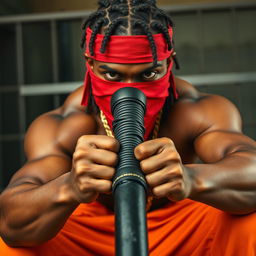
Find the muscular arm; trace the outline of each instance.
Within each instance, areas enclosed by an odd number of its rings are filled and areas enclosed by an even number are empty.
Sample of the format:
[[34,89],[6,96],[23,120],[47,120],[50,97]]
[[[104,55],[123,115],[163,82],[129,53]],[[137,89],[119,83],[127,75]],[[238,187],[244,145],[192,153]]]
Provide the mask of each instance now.
[[[77,206],[69,195],[65,180],[71,167],[71,159],[64,151],[64,147],[57,141],[60,134],[58,130],[62,129],[63,125],[65,121],[58,111],[47,114],[37,119],[30,128],[26,136],[25,143],[25,148],[28,160],[26,164],[14,175],[9,185],[1,195],[0,199],[1,219],[1,236],[11,245],[20,246],[30,246],[42,242],[46,239],[51,238],[49,235],[54,236],[64,223],[67,218]],[[58,221],[54,221],[58,215]]]
[[75,149],[78,138],[85,134],[91,134],[95,132],[95,124],[91,118],[78,109],[73,109],[71,103],[68,110],[64,107],[43,115],[33,122],[27,133],[25,140],[25,149],[28,161],[13,177],[10,183],[4,192],[0,195],[0,235],[10,246],[34,246],[50,239],[56,235],[72,212],[78,206],[79,202],[70,188],[70,173],[72,165],[72,156]]
[[203,99],[196,104],[199,112],[198,115],[201,115],[201,129],[194,142],[195,149],[198,155],[204,163],[202,164],[190,164],[184,165],[192,176],[194,183],[194,190],[190,196],[194,200],[199,201],[228,212],[236,214],[245,214],[250,213],[256,210],[256,142],[242,134],[240,129],[241,123],[239,114],[234,106],[230,102],[223,98],[218,96],[211,96]]
[[[241,119],[237,110],[233,104],[223,97],[214,95],[200,94],[197,91],[189,89],[183,93],[179,91],[180,99],[173,107],[169,116],[165,121],[165,125],[160,138],[144,142],[135,148],[135,155],[139,161],[153,195],[158,198],[164,198],[166,197],[172,201],[178,201],[187,198],[202,202],[227,212],[235,214],[245,214],[250,213],[256,210],[256,142],[241,133]],[[193,163],[192,152],[201,158],[202,162],[197,164]]]
[[[25,138],[25,149],[28,161],[13,177],[7,189],[2,193],[0,198],[1,220],[1,236],[11,245],[20,246],[18,245],[28,246],[40,243],[53,237],[63,225],[68,217],[78,204],[73,199],[67,186],[66,179],[71,168],[71,158],[69,153],[67,147],[74,148],[77,139],[87,130],[71,127],[69,123],[82,119],[78,113],[64,117],[61,109],[57,110],[39,117],[31,126]],[[73,139],[70,141],[70,133],[72,133]]]

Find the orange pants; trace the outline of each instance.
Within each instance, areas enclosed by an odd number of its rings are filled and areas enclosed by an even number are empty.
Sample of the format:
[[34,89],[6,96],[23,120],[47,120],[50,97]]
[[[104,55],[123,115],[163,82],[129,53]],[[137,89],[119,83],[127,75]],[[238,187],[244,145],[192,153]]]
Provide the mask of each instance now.
[[[148,224],[149,250],[151,256],[162,256],[166,255],[179,256],[256,256],[256,213],[242,216],[231,215],[201,203],[187,199],[176,203],[171,203],[165,207],[148,213]],[[9,247],[0,239],[0,256],[70,256],[101,255],[105,256],[110,255],[114,255],[114,214],[97,202],[91,204],[81,204],[70,217],[63,228],[55,238],[39,246],[31,248],[13,248]]]

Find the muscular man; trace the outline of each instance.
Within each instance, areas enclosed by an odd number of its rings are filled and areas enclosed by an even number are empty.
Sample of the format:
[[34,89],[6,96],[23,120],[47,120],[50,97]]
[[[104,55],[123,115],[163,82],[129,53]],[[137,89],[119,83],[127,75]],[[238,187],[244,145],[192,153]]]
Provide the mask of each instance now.
[[[145,175],[153,200],[147,214],[150,255],[191,255],[196,256],[215,255],[219,256],[244,255],[254,255],[256,251],[256,214],[256,145],[254,141],[242,134],[240,116],[235,106],[223,97],[200,93],[189,83],[173,76],[171,70],[173,59],[172,36],[172,22],[164,13],[155,6],[155,1],[121,0],[101,0],[99,10],[91,15],[84,25],[85,33],[82,44],[86,44],[87,71],[84,88],[79,88],[68,97],[63,106],[39,117],[30,126],[25,139],[25,149],[28,161],[13,177],[9,185],[0,196],[0,232],[2,239],[0,246],[0,255],[14,256],[43,255],[114,255],[114,217],[111,191],[112,179],[118,159],[119,143],[115,138],[106,135],[112,124],[109,102],[110,97],[117,88],[124,86],[132,86],[141,89],[146,95],[148,102],[148,108],[145,119],[145,141],[136,147],[134,153]],[[152,137],[156,133],[155,123],[159,125],[158,136]],[[158,115],[163,108],[162,118]],[[196,163],[198,157],[202,163]]]

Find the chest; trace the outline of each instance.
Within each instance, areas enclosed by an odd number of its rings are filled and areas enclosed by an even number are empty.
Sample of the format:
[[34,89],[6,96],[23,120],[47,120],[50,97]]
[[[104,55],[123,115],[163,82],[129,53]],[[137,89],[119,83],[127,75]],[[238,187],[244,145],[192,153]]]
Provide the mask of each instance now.
[[[196,160],[196,156],[193,145],[193,140],[190,136],[189,130],[187,129],[188,125],[184,122],[181,120],[176,120],[172,118],[171,120],[165,121],[161,121],[160,124],[158,133],[158,137],[165,137],[169,138],[174,142],[176,149],[180,155],[183,162],[184,163],[191,163],[195,161]],[[97,121],[98,125],[97,134],[102,135],[106,135],[106,126],[105,128],[102,121],[99,117]]]

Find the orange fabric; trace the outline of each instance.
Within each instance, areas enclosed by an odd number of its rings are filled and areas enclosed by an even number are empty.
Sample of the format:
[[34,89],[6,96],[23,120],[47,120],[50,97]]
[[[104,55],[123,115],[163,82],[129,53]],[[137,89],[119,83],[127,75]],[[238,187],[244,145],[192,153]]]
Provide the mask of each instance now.
[[[149,248],[151,256],[162,256],[166,255],[181,256],[256,256],[256,213],[243,216],[237,216],[231,215],[201,203],[187,199],[176,203],[172,203],[165,207],[148,213],[148,220]],[[112,212],[108,210],[100,204],[96,202],[88,205],[81,204],[70,217],[63,228],[55,238],[40,246],[32,248],[11,248],[5,245],[3,241],[0,242],[0,256],[52,256],[101,255],[107,256],[114,255],[114,217]]]

